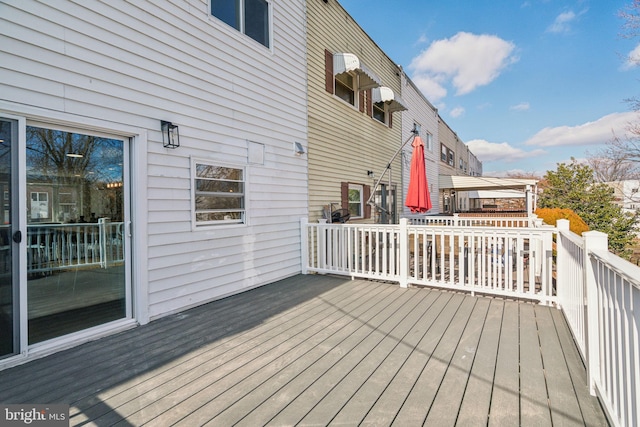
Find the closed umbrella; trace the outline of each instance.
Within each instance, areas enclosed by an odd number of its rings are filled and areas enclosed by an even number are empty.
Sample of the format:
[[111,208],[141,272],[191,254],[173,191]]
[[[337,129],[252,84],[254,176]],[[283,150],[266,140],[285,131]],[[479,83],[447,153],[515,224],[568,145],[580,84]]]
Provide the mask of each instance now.
[[412,143],[413,149],[410,173],[410,178],[405,205],[410,209],[412,213],[424,213],[430,210],[432,207],[426,174],[424,155],[424,143],[420,137],[416,135]]

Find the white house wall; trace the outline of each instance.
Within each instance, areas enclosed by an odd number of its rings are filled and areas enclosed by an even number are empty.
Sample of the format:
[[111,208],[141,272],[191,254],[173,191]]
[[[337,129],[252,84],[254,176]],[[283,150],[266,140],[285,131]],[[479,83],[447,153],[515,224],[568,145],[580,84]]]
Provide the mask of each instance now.
[[[429,150],[425,145],[425,166],[430,192],[432,208],[427,214],[436,214],[440,213],[438,197],[439,191],[438,183],[439,161],[438,114],[437,110],[425,97],[408,77],[402,72],[402,98],[406,102],[408,110],[403,112],[402,129],[403,138],[410,137],[414,123],[421,125],[421,136],[425,137],[426,131],[432,135],[432,142]],[[402,158],[403,180],[403,196],[402,211],[404,216],[411,215],[410,210],[404,205],[409,183],[411,158],[413,149],[409,142],[403,149]]]
[[[0,107],[4,113],[54,120],[81,129],[99,124],[103,129],[137,129],[131,136],[135,144],[144,133],[148,148],[141,152],[132,166],[133,179],[132,198],[146,210],[134,212],[133,227],[144,227],[146,241],[134,241],[134,268],[145,268],[149,283],[134,283],[134,288],[147,288],[148,312],[137,315],[150,319],[301,272],[299,218],[307,216],[307,157],[294,155],[294,142],[307,146],[305,2],[297,0],[272,1],[272,49],[268,49],[209,15],[207,0],[136,1],[130,2],[8,0],[0,3]],[[194,229],[191,222],[190,157],[246,167],[248,226],[222,226]],[[160,119],[179,125],[181,147],[173,150],[162,148]],[[248,140],[264,146],[264,161],[257,165],[248,161]]]

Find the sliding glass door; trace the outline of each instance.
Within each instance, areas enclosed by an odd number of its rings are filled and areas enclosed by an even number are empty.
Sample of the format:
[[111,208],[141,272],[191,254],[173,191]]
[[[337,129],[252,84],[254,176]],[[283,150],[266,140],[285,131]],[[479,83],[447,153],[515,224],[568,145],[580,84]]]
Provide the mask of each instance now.
[[125,140],[37,126],[26,126],[26,133],[27,271],[28,341],[33,344],[127,317],[127,271],[126,255],[128,218],[125,188]]

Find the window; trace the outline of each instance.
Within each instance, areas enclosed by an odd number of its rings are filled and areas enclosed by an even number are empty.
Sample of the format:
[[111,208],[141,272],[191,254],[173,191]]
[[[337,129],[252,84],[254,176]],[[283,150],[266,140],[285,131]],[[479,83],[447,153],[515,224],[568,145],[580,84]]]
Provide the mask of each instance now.
[[355,105],[355,99],[354,78],[355,77],[348,73],[342,73],[335,76],[335,95],[351,105]]
[[464,169],[464,163],[462,158],[460,158],[459,161],[459,169],[462,170]]
[[425,150],[432,151],[433,149],[432,147],[433,143],[433,139],[432,134],[428,133],[430,132],[425,132],[425,137],[423,138],[425,145]]
[[366,203],[369,200],[371,188],[367,185],[347,182],[341,182],[341,208],[349,211],[350,215],[350,219],[365,219],[371,217],[371,206]]
[[363,186],[355,184],[349,184],[348,195],[348,208],[351,218],[363,218]]
[[193,208],[196,226],[207,225],[237,223],[246,223],[245,212],[245,171],[241,168],[236,168],[194,161],[192,167],[193,187]]
[[443,144],[441,144],[441,161],[446,163],[450,166],[455,167],[455,160],[454,162],[455,155],[453,151],[448,148]]
[[211,14],[225,23],[248,36],[268,48],[270,47],[270,43],[269,2],[265,0],[211,0]]
[[372,117],[382,123],[386,124],[386,104],[383,102],[375,102],[377,103],[373,103],[373,106]]
[[33,220],[44,219],[50,218],[49,211],[49,200],[48,193],[44,192],[31,192],[31,205],[30,203],[31,214],[30,218]]

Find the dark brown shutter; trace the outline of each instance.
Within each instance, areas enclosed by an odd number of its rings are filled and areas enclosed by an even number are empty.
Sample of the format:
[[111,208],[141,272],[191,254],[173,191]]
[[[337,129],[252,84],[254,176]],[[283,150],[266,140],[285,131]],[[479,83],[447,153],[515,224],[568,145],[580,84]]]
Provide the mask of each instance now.
[[341,182],[341,208],[344,209],[348,209],[349,207],[349,186],[348,182]]
[[388,117],[388,127],[391,128],[392,128],[392,123],[393,119],[392,121],[393,113],[391,112],[389,112]]
[[372,89],[367,89],[367,114],[369,117],[373,117],[373,108],[372,93]]
[[326,91],[332,94],[334,93],[334,86],[333,63],[333,53],[332,53],[325,49],[325,85]]
[[364,201],[363,199],[364,207],[364,218],[371,218],[371,205],[366,202],[370,199],[371,191],[371,187],[367,185],[364,185],[363,193]]
[[365,91],[360,90],[359,93],[359,111],[362,113],[366,112],[365,111]]

